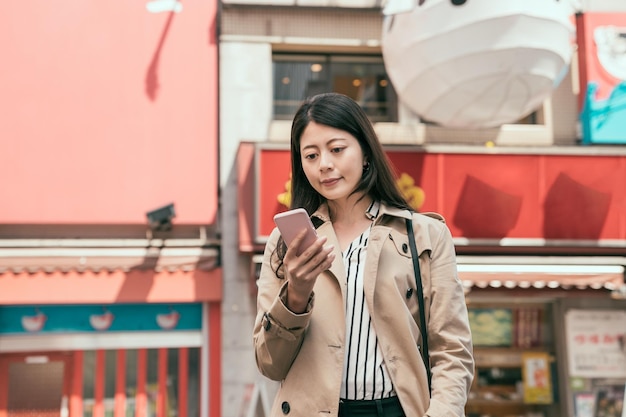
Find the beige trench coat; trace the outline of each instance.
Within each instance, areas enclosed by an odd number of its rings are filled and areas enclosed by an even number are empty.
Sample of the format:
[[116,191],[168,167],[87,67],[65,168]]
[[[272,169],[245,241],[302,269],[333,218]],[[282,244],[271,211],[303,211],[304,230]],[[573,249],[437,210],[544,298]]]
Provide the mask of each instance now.
[[[464,415],[464,408],[474,372],[471,337],[463,289],[457,274],[454,248],[451,235],[441,216],[434,214],[412,214],[424,288],[432,374],[432,398],[429,398],[425,367],[418,347],[421,342],[417,299],[413,269],[405,222],[410,212],[381,205],[381,210],[370,232],[364,276],[365,296],[384,359],[398,396],[407,417],[456,417]],[[270,259],[280,234],[275,228],[268,240],[258,283],[257,314],[254,329],[255,357],[260,372],[269,379],[281,382],[271,412],[271,417],[337,417],[346,337],[345,319],[346,275],[338,242],[325,205],[313,214],[324,222],[317,231],[335,246],[335,260],[331,268],[318,276],[307,312],[296,315],[286,308],[284,301],[285,280],[276,278]]]

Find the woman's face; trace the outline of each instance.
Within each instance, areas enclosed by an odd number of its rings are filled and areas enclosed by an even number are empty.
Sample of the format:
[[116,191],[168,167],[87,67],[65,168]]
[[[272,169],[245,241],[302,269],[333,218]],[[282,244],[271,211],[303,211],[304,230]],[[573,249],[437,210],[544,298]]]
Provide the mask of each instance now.
[[345,131],[324,125],[310,122],[301,136],[300,145],[301,159],[304,172],[309,182],[314,189],[329,201],[337,201],[346,200],[358,184],[361,179],[365,162],[364,154],[358,141],[354,136]]

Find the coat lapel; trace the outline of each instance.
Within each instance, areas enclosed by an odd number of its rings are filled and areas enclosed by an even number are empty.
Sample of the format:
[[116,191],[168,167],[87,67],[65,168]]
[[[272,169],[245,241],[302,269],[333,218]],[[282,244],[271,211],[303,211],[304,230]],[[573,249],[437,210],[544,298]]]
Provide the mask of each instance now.
[[329,222],[324,222],[317,230],[318,236],[325,236],[327,239],[326,245],[333,244],[334,246],[333,252],[335,257],[330,269],[326,272],[330,273],[336,281],[341,290],[343,299],[346,300],[346,289],[347,277],[339,243],[331,223]]

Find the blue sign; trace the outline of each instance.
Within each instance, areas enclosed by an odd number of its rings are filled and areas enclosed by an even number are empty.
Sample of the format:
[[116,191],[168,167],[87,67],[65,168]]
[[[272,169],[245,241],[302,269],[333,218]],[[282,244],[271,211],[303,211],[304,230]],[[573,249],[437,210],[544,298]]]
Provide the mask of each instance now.
[[61,305],[19,306],[0,306],[0,334],[48,333],[87,332],[162,331],[200,330],[202,325],[202,306],[199,302],[191,304],[125,304],[103,305]]

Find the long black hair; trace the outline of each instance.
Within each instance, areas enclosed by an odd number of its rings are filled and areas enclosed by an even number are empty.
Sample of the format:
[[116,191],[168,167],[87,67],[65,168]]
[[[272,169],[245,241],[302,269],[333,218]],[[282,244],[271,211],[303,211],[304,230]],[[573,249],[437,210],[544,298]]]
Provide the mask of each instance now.
[[364,193],[373,199],[394,207],[410,210],[410,206],[400,192],[395,181],[395,175],[391,164],[380,143],[371,123],[363,109],[350,97],[337,93],[324,93],[312,97],[304,101],[294,116],[291,131],[291,208],[305,208],[310,215],[326,200],[311,185],[306,177],[302,165],[300,146],[302,134],[310,122],[324,125],[348,132],[357,139],[368,165],[363,174],[361,179],[353,193]]

